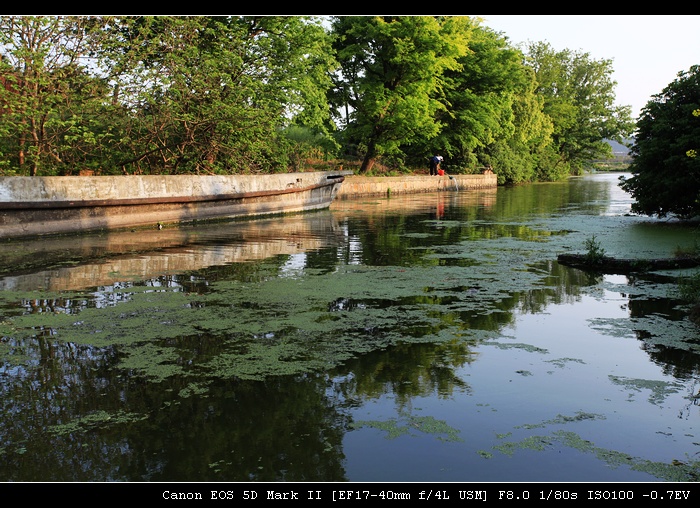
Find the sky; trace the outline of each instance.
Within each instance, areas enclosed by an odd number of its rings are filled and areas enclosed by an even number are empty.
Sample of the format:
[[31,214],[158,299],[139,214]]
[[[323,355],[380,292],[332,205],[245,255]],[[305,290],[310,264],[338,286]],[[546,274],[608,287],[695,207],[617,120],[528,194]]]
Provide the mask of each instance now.
[[692,65],[700,65],[700,15],[473,15],[483,19],[482,26],[487,26],[507,37],[513,45],[529,42],[548,42],[555,51],[568,50],[588,53],[593,60],[612,60],[612,79],[618,83],[615,88],[616,106],[631,105],[633,118],[638,118],[641,110],[654,95],[662,92],[665,87],[675,80],[679,71],[688,71]]

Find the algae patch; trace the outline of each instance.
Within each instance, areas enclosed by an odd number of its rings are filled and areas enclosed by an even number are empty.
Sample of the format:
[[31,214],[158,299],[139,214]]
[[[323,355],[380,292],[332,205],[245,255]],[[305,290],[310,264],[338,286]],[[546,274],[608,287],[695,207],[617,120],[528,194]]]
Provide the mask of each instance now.
[[[563,446],[582,453],[595,455],[597,459],[614,468],[625,466],[633,470],[646,473],[658,479],[671,482],[695,482],[700,481],[700,461],[694,459],[689,456],[684,460],[675,459],[668,463],[651,461],[613,450],[597,447],[593,442],[583,439],[575,432],[560,430],[555,430],[549,435],[530,435],[518,441],[506,441],[493,446],[493,450],[512,457],[520,451],[527,450],[538,452],[545,452],[557,446]],[[572,417],[558,415],[555,419],[537,424],[515,427],[524,429],[541,428],[549,424],[556,424],[575,423],[583,420],[598,419],[602,416],[581,412]],[[477,454],[486,459],[492,458],[492,453],[480,449]],[[499,439],[509,438],[510,434],[498,435]]]
[[436,436],[440,441],[456,442],[460,442],[464,440],[459,437],[459,431],[451,427],[444,421],[436,419],[432,417],[422,417],[410,416],[405,423],[401,423],[396,419],[391,419],[383,421],[376,420],[366,421],[356,421],[350,424],[351,428],[358,430],[364,427],[373,428],[386,433],[386,439],[394,439],[403,435],[411,435],[416,431],[425,434],[431,434]]
[[630,391],[629,398],[633,398],[633,392],[641,392],[645,390],[649,391],[648,401],[652,404],[658,405],[664,401],[669,395],[681,392],[684,388],[684,384],[677,382],[670,382],[654,380],[628,378],[614,375],[610,375],[609,378],[613,384],[621,386]]
[[584,364],[586,363],[582,360],[574,358],[557,358],[559,359],[547,360],[546,363],[550,363],[554,365],[559,368],[564,368],[567,364],[572,363],[577,363],[586,365]]
[[63,424],[50,426],[46,429],[52,434],[64,436],[72,434],[85,432],[97,429],[103,429],[115,426],[136,422],[147,419],[147,416],[139,414],[120,411],[110,413],[103,410],[99,410]]

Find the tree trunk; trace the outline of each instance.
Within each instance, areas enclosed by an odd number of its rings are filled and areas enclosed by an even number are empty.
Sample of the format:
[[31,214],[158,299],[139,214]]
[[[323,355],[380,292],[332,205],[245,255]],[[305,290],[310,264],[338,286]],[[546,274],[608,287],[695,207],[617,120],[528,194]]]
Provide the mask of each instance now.
[[[359,170],[359,174],[363,174],[371,170],[376,160],[376,134],[373,133],[368,142],[367,150],[361,166]],[[376,126],[375,129],[376,132]]]
[[359,170],[359,174],[364,174],[371,170],[375,162],[375,158],[370,156],[369,151],[365,156],[363,160],[363,162]]

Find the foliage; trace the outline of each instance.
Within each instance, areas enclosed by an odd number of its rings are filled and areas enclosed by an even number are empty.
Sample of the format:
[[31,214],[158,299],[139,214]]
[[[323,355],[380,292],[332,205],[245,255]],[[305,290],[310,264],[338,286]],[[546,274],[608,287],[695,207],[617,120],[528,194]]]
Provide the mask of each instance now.
[[486,154],[481,157],[489,161],[488,156],[493,167],[497,169],[498,182],[515,184],[535,181],[543,172],[541,168],[556,167],[552,140],[553,126],[551,118],[544,113],[544,101],[542,97],[536,94],[536,83],[532,69],[523,66],[523,72],[527,75],[521,83],[521,87],[514,96],[512,104],[513,116],[513,128],[505,135],[497,139],[485,148]]
[[[445,165],[454,173],[472,173],[489,164],[495,168],[500,183],[516,183],[540,180],[554,180],[581,172],[590,159],[609,154],[611,149],[604,139],[622,139],[629,136],[633,127],[629,106],[615,108],[611,61],[592,61],[588,55],[569,51],[556,52],[547,44],[533,44],[528,55],[510,46],[505,37],[479,25],[481,20],[464,17],[415,17],[408,19],[400,17],[335,17],[333,24],[334,46],[341,68],[328,99],[342,123],[343,137],[339,140],[346,146],[356,146],[365,159],[360,172],[367,172],[378,158],[409,163],[422,169],[427,155],[438,152],[446,156]],[[415,52],[431,50],[431,54],[420,57],[400,52],[403,47]],[[455,46],[444,52],[446,30]]]
[[605,251],[602,247],[599,241],[597,240],[595,234],[593,236],[585,240],[586,253],[585,256],[587,264],[591,265],[600,264],[605,256]]
[[453,173],[468,172],[470,168],[480,169],[490,164],[498,169],[499,181],[513,183],[532,180],[533,156],[540,146],[550,143],[551,128],[548,120],[542,112],[542,103],[535,98],[534,74],[522,62],[522,55],[519,50],[509,47],[506,39],[489,29],[477,25],[472,28],[468,54],[459,58],[460,69],[456,70],[446,70],[444,92],[449,109],[437,115],[442,127],[441,135],[433,140],[427,151],[431,153],[438,152],[446,154]]
[[2,170],[4,174],[69,174],[78,168],[92,166],[99,153],[104,134],[104,121],[106,109],[107,88],[104,80],[90,75],[83,63],[91,49],[88,37],[88,19],[78,17],[1,16],[0,21],[0,113],[2,117],[0,124],[0,152],[3,162]]
[[332,138],[329,138],[305,126],[291,125],[282,130],[283,139],[289,144],[290,169],[294,171],[303,171],[307,160],[322,160],[327,159],[330,155],[335,153],[339,147]]
[[364,159],[360,172],[370,171],[378,156],[398,154],[400,145],[433,138],[438,135],[441,126],[435,120],[436,113],[447,108],[441,93],[444,84],[443,71],[447,69],[459,69],[457,59],[467,51],[470,21],[467,17],[438,18],[427,16],[349,16],[333,18],[334,49],[341,69],[335,80],[335,91],[330,95],[336,106],[346,106],[347,116],[345,120],[348,139],[362,146]]
[[300,17],[262,17],[186,17],[116,18],[109,25],[115,44],[111,51],[103,53],[102,62],[120,84],[121,102],[127,107],[132,104],[140,105],[129,118],[129,137],[115,140],[115,148],[124,155],[114,166],[130,164],[142,171],[161,166],[161,171],[176,173],[191,172],[219,173],[286,170],[290,159],[279,133],[293,118],[312,127],[323,130],[325,98],[316,91],[326,86],[329,50],[323,28]]
[[678,72],[677,78],[647,103],[637,123],[637,133],[631,150],[632,162],[629,169],[634,176],[621,180],[620,186],[636,199],[632,206],[633,212],[651,216],[665,217],[672,214],[682,219],[700,215],[700,159],[687,154],[697,148],[700,137],[700,118],[693,113],[700,107],[700,66],[695,65],[687,71]]
[[[70,173],[84,167],[104,173],[225,173],[251,171],[287,171],[291,157],[282,130],[294,121],[328,137],[330,125],[325,93],[334,64],[327,34],[319,21],[304,16],[222,16],[138,17],[19,17],[2,19],[3,76],[8,83],[1,96],[5,121],[0,132],[0,149],[5,154],[19,154],[12,161],[12,167],[24,167],[24,158],[33,164],[30,174]],[[90,68],[78,66],[89,57]]]
[[617,83],[612,80],[612,60],[592,60],[589,54],[569,50],[555,51],[546,41],[529,44],[527,55],[528,64],[534,69],[537,83],[537,94],[544,98],[544,111],[553,123],[553,151],[557,156],[556,165],[539,165],[538,180],[551,180],[582,172],[585,163],[593,159],[611,155],[611,147],[603,140],[612,139],[620,142],[630,135],[634,126],[629,106],[614,106],[614,89]]
[[[480,25],[481,19],[462,16],[334,16],[328,29],[314,16],[6,16],[0,18],[0,175],[70,175],[88,171],[96,174],[265,173],[304,170],[312,158],[322,162],[338,156],[362,160],[358,172],[406,172],[415,166],[424,170],[427,156],[440,151],[445,157],[445,167],[454,173],[472,173],[492,164],[501,184],[557,179],[580,172],[586,161],[609,149],[603,138],[617,139],[628,134],[628,108],[614,108],[610,61],[592,61],[586,53],[556,52],[546,44],[531,45],[529,55],[509,45],[506,37]],[[696,144],[683,151],[692,162]]]

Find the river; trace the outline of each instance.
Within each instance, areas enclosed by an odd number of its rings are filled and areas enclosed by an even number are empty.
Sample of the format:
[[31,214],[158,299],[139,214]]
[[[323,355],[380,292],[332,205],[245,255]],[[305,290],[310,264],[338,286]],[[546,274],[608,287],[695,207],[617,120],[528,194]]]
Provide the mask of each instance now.
[[697,246],[698,226],[630,214],[631,198],[617,187],[618,174],[593,174],[560,182],[491,189],[337,200],[329,210],[259,219],[0,243],[0,482],[106,482],[418,482],[675,482],[700,480],[700,328],[689,321],[687,304],[679,299],[677,282],[689,270],[627,275],[601,275],[559,265],[558,253],[586,253],[586,241],[595,240],[608,256],[664,258]]

